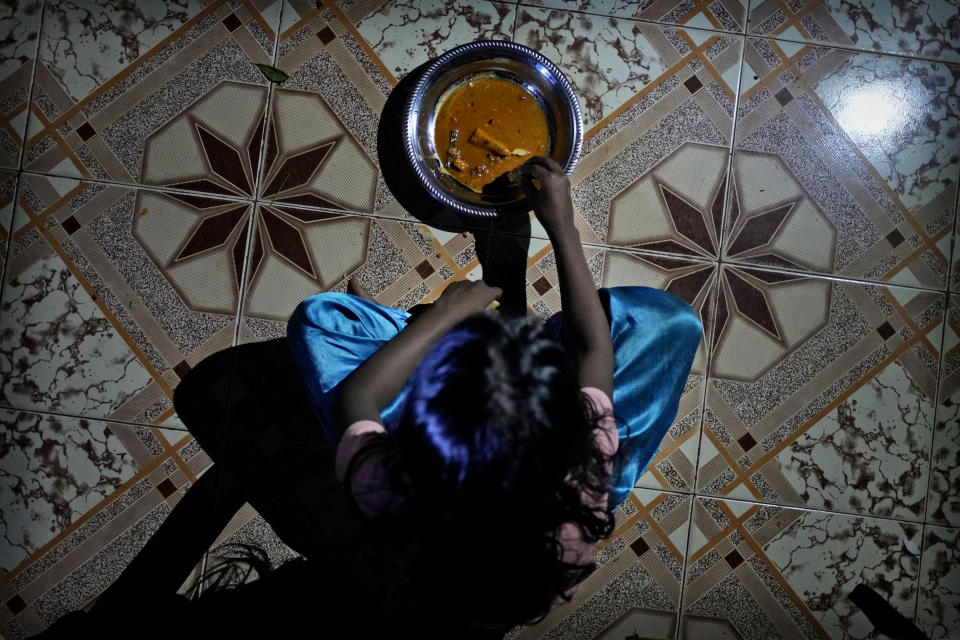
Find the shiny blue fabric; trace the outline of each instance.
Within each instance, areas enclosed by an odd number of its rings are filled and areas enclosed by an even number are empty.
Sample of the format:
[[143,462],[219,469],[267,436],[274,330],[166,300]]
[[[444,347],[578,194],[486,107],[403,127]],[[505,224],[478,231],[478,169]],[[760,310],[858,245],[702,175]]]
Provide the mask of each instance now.
[[[611,511],[625,500],[641,475],[646,471],[676,415],[679,403],[702,333],[701,321],[688,304],[670,293],[645,287],[600,288],[599,293],[610,324],[615,358],[613,402],[621,444],[615,457],[608,504]],[[381,346],[404,328],[411,316],[406,311],[377,304],[348,293],[320,293],[305,300],[298,306],[288,323],[288,339],[295,360],[321,414],[327,441],[335,451],[341,432],[334,418],[340,382]],[[408,382],[380,415],[387,427],[400,410],[408,392]],[[563,313],[559,312],[547,320],[547,327],[558,339],[562,334]]]

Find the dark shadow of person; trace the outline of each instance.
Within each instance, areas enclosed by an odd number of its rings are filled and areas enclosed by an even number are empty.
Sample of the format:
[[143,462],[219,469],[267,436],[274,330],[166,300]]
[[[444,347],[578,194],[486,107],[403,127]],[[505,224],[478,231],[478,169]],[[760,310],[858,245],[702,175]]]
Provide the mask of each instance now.
[[[325,631],[339,638],[410,637],[500,638],[506,630],[435,629],[429,604],[414,602],[404,578],[386,553],[380,539],[335,476],[334,454],[325,443],[319,417],[284,338],[227,348],[204,359],[185,376],[173,395],[176,413],[214,463],[184,495],[137,556],[86,612],[69,613],[35,638],[45,640],[72,637],[125,638],[133,633],[146,638],[193,637],[311,637]],[[490,233],[495,220],[478,222],[441,206],[419,187],[403,157],[399,122],[406,96],[426,64],[407,75],[389,96],[379,124],[378,149],[383,177],[401,205],[426,224],[451,232],[473,232],[486,283],[504,288],[501,313],[525,313],[525,272],[530,226],[526,212],[512,220],[508,236]],[[286,545],[302,556],[249,583],[191,600],[176,592],[239,509],[247,502],[260,513]]]
[[[333,454],[324,441],[318,415],[284,338],[232,347],[207,357],[189,372],[175,390],[174,403],[177,414],[214,462],[213,466],[198,478],[133,561],[87,612],[69,613],[36,638],[43,640],[78,637],[125,638],[132,634],[149,638],[192,637],[286,638],[315,637],[325,632],[337,638],[376,638],[399,634],[411,638],[442,638],[452,630],[434,628],[429,605],[413,600],[406,581],[384,549],[375,527],[370,527],[335,476]],[[247,502],[262,515],[283,542],[302,557],[265,572],[259,571],[257,580],[193,599],[177,595],[177,590],[242,505]],[[503,631],[453,631],[454,637],[491,639],[503,637]],[[145,615],[164,613],[145,624]]]

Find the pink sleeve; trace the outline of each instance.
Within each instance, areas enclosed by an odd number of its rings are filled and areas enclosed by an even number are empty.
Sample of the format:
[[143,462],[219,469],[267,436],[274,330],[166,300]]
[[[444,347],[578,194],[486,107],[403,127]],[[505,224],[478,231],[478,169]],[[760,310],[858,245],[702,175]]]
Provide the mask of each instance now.
[[[351,493],[361,511],[368,516],[381,515],[396,506],[396,502],[387,485],[382,457],[382,453],[375,451],[361,459],[352,471],[350,482]],[[335,461],[336,478],[344,482],[350,461],[371,438],[386,432],[382,424],[371,420],[361,420],[350,425],[344,433],[338,445]]]

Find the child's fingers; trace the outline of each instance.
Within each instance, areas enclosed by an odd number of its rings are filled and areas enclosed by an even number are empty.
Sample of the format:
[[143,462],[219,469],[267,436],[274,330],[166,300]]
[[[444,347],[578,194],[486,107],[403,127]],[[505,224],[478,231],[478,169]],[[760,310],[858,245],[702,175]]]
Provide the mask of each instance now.
[[551,170],[557,172],[563,173],[563,167],[554,159],[550,157],[543,156],[543,161],[546,166]]
[[525,194],[529,198],[533,198],[542,186],[544,178],[550,172],[541,165],[533,164],[525,164],[520,167],[521,181],[521,186]]
[[553,172],[564,173],[562,166],[555,160],[547,156],[534,156],[521,166],[521,168],[526,167],[533,167],[537,166],[545,168],[549,172]]
[[537,161],[540,157],[535,157],[520,166],[520,171],[522,176],[538,179],[542,181],[545,176],[549,174],[549,169],[545,166]]

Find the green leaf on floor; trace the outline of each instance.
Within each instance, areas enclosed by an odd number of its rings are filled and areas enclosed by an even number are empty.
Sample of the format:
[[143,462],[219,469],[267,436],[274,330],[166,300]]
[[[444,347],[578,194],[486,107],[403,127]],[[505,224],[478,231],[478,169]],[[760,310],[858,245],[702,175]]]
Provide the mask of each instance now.
[[289,76],[281,70],[266,64],[258,63],[256,65],[267,80],[268,79],[271,83],[281,84],[290,78]]

